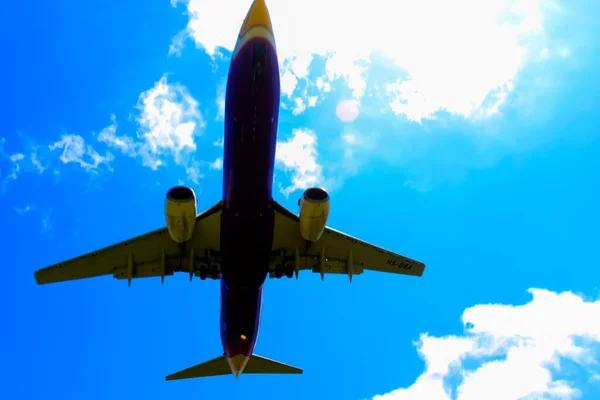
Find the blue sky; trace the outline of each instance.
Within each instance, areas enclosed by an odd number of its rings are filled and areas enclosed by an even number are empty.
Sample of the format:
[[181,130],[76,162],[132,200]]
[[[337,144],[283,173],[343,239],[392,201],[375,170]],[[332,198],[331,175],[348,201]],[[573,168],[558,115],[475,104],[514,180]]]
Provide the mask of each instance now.
[[230,52],[250,0],[235,0],[225,8],[216,0],[192,0],[188,3],[149,0],[142,5],[124,2],[40,2],[5,5],[0,24],[5,58],[0,70],[5,78],[0,137],[0,218],[3,228],[2,328],[0,350],[5,368],[0,379],[6,398],[115,399],[237,396],[265,399],[439,399],[600,398],[600,306],[598,229],[600,225],[599,40],[590,33],[597,31],[600,8],[595,2],[521,1],[391,2],[269,1],[280,57],[283,90],[275,187],[275,199],[294,211],[302,189],[314,184],[326,186],[332,197],[330,226],[428,264],[423,278],[364,273],[349,284],[346,278],[301,274],[299,280],[267,281],[257,354],[305,368],[304,376],[233,376],[165,383],[164,376],[220,354],[218,288],[215,282],[188,281],[187,276],[133,281],[132,287],[111,277],[37,287],[33,277],[34,270],[164,226],[164,196],[169,187],[182,183],[195,188],[201,210],[214,205],[221,197],[222,105]]

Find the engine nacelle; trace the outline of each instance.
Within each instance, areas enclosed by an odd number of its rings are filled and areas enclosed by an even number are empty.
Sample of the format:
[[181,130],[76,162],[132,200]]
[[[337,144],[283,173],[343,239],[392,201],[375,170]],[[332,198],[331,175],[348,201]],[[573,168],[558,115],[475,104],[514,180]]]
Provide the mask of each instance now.
[[305,240],[316,242],[321,236],[325,228],[328,219],[330,207],[330,199],[328,194],[324,189],[318,188],[308,188],[303,194],[299,201],[300,211],[299,220],[301,235]]
[[183,186],[177,186],[172,188],[167,192],[165,206],[165,215],[168,229],[171,239],[178,243],[184,243],[191,239],[195,228],[197,200],[194,191],[190,188]]

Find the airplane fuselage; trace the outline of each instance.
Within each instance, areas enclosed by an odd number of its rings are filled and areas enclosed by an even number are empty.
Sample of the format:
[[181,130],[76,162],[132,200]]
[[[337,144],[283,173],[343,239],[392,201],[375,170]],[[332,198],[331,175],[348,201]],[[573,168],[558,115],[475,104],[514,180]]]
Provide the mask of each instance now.
[[[261,26],[254,26],[246,33],[241,32],[231,61],[226,90],[223,178],[223,202],[220,243],[222,258],[220,290],[221,302],[220,332],[225,356],[229,359],[247,360],[252,354],[258,334],[263,285],[269,270],[269,261],[273,239],[274,217],[272,191],[280,96],[280,76],[275,44],[271,30]],[[232,365],[234,369],[243,368],[243,365]]]
[[299,270],[310,270],[322,274],[348,274],[349,279],[367,269],[384,272],[421,276],[425,265],[327,227],[330,205],[329,196],[324,189],[314,187],[305,190],[299,202],[300,213],[296,215],[273,200],[272,194],[280,98],[280,82],[279,65],[270,17],[264,0],[254,0],[242,25],[231,60],[226,90],[222,202],[201,213],[197,213],[197,199],[193,189],[183,186],[176,186],[167,192],[165,203],[166,227],[36,271],[35,276],[38,285],[108,275],[127,280],[130,286],[133,279],[160,276],[163,283],[166,275],[182,272],[205,279],[208,271],[212,279],[220,279],[221,304],[220,325],[223,355],[166,376],[166,381],[222,375],[232,372],[236,378],[243,372],[254,374],[301,374],[303,370],[253,353],[258,335],[264,283],[273,264],[273,277],[298,277]]

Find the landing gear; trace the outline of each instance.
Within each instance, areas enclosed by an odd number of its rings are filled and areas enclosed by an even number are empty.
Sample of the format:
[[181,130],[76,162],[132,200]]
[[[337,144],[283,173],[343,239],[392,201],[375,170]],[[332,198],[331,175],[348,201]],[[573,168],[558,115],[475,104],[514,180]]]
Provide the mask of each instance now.
[[203,263],[199,263],[199,270],[200,280],[204,280],[208,277],[209,277],[214,280],[220,279],[219,266],[217,263],[212,263],[209,268],[208,264]]
[[294,274],[294,267],[292,263],[286,263],[285,266],[285,273],[288,278],[292,278]]
[[275,272],[275,277],[278,279],[282,278],[284,274],[288,278],[292,278],[294,275],[294,268],[292,263],[287,263],[284,265],[280,264],[276,264],[274,272]]
[[214,280],[218,279],[219,277],[218,265],[214,263],[212,263],[210,268],[211,278]]
[[201,280],[205,280],[207,276],[207,273],[208,267],[206,264],[202,263],[199,265],[200,273],[200,278]]

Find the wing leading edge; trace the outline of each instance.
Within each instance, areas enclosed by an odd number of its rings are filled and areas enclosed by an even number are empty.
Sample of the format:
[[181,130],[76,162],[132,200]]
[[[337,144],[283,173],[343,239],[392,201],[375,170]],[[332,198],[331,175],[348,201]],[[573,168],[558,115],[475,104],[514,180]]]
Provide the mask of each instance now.
[[88,278],[112,274],[117,279],[127,279],[130,285],[133,278],[159,277],[164,281],[164,276],[172,275],[176,272],[188,272],[191,278],[195,275],[204,278],[208,275],[214,279],[218,277],[220,270],[220,226],[222,203],[221,202],[197,216],[193,238],[183,246],[178,244],[171,239],[167,228],[163,228],[81,256],[36,271],[34,275],[38,284],[44,284]]
[[[311,243],[306,242],[300,235],[299,222],[299,217],[274,201],[275,217],[275,227],[273,247],[273,257],[270,276],[275,277],[282,276],[277,271],[279,267],[289,276],[295,272],[297,278],[299,270],[311,270],[316,273],[320,273],[322,278],[327,274],[348,274],[350,281],[353,275],[361,274],[364,270],[368,270],[416,276],[422,276],[425,268],[425,264],[370,244],[328,227],[326,227],[321,237],[317,242]],[[293,272],[289,272],[289,268],[293,268]]]

